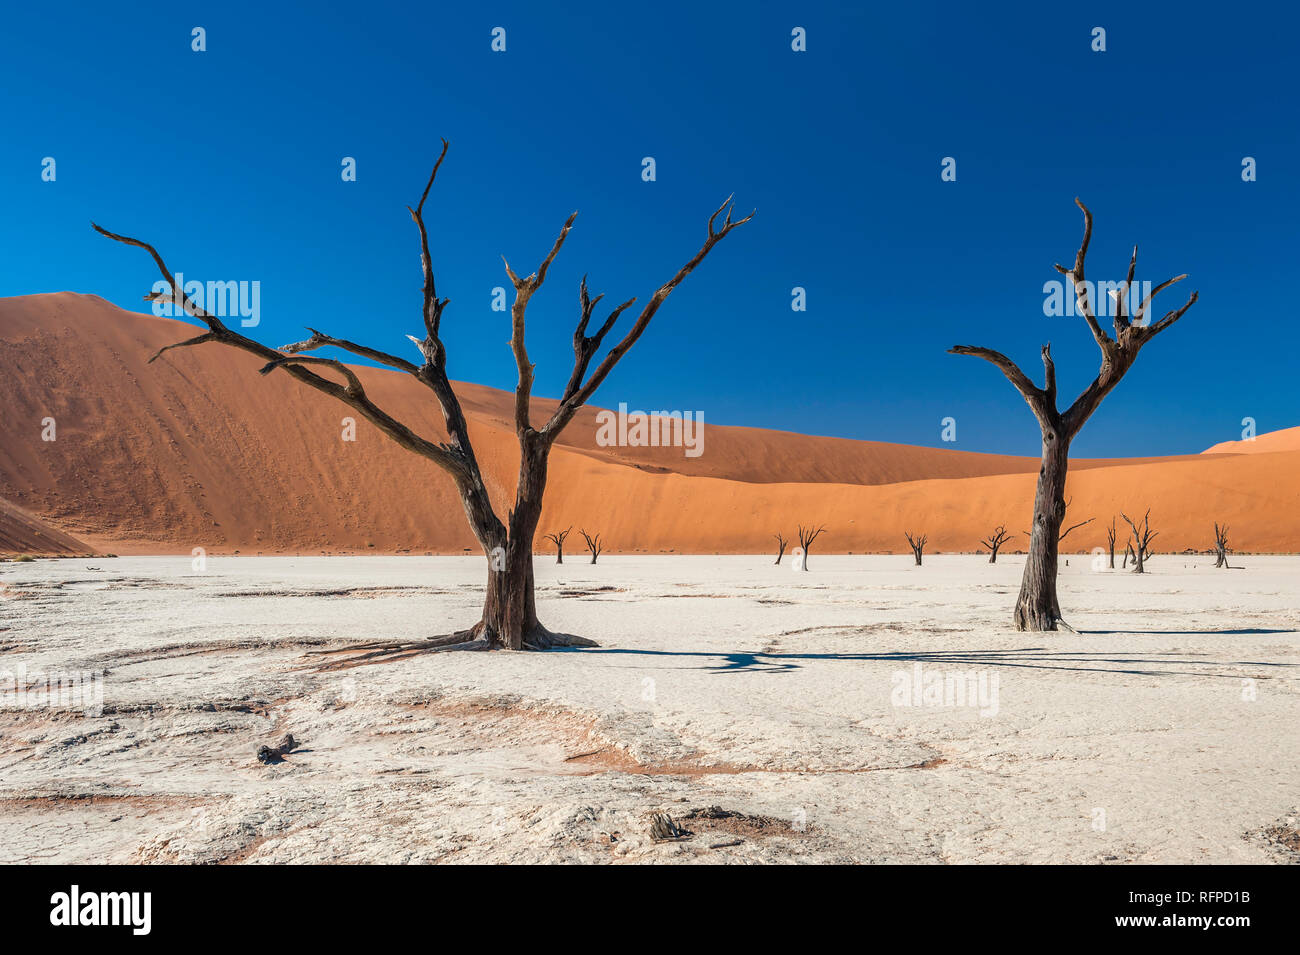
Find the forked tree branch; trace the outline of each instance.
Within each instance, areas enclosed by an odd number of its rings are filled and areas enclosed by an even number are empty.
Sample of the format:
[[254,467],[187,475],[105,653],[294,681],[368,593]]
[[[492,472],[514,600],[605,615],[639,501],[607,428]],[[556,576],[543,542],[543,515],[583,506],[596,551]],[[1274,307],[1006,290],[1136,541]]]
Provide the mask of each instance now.
[[510,342],[516,361],[518,375],[515,396],[515,421],[517,433],[521,436],[533,431],[530,419],[531,390],[535,373],[535,366],[530,361],[527,353],[525,339],[525,323],[527,306],[531,297],[543,284],[550,266],[560,250],[577,216],[576,210],[568,217],[550,251],[536,271],[525,278],[518,277],[503,256],[505,269],[515,289],[516,295],[511,307],[512,321],[512,334]]
[[1085,275],[1085,260],[1092,233],[1092,214],[1077,196],[1074,201],[1083,213],[1085,222],[1084,234],[1072,269],[1067,269],[1058,264],[1054,265],[1057,271],[1071,279],[1076,295],[1076,299],[1091,332],[1104,356],[1109,356],[1113,351],[1114,343],[1101,328],[1097,320],[1092,303],[1089,298]]
[[[577,412],[591,397],[619,361],[641,336],[661,305],[683,280],[700,264],[713,248],[735,228],[750,221],[755,212],[733,222],[734,198],[729,196],[708,220],[706,240],[697,253],[664,285],[655,292],[623,339],[609,351],[584,384],[581,380],[591,356],[579,344],[575,334],[575,367],[570,379],[570,386],[551,418],[541,430],[541,434],[550,442],[554,441]],[[634,299],[618,307],[594,337],[593,353],[620,314],[633,303]],[[725,212],[722,229],[715,228],[717,219]],[[580,318],[579,331],[585,330],[585,322]]]
[[[1054,400],[1049,401],[1048,390],[1037,387],[1012,359],[995,350],[979,346],[957,345],[948,349],[948,353],[978,357],[996,366],[1019,392],[1044,427],[1048,426],[1056,410]],[[1055,371],[1050,356],[1050,345],[1044,347],[1043,357],[1048,378],[1047,383],[1052,390],[1053,400],[1055,393]]]
[[1116,293],[1114,324],[1116,338],[1112,340],[1098,324],[1088,293],[1085,274],[1086,257],[1092,234],[1092,214],[1077,197],[1074,201],[1084,214],[1084,234],[1071,269],[1055,264],[1056,270],[1072,280],[1080,309],[1094,338],[1103,354],[1099,374],[1079,395],[1065,412],[1058,412],[1055,369],[1051,361],[1050,346],[1044,346],[1045,388],[1037,388],[1016,364],[1002,353],[983,347],[959,345],[949,349],[949,353],[980,357],[998,367],[1029,404],[1046,432],[1050,428],[1059,428],[1065,441],[1073,439],[1105,397],[1120,381],[1134,362],[1142,346],[1181,318],[1199,298],[1194,291],[1183,306],[1167,313],[1157,323],[1146,325],[1147,312],[1157,293],[1187,277],[1181,274],[1158,285],[1145,298],[1131,317],[1127,313],[1127,303],[1134,281],[1138,249],[1134,246],[1122,289]]

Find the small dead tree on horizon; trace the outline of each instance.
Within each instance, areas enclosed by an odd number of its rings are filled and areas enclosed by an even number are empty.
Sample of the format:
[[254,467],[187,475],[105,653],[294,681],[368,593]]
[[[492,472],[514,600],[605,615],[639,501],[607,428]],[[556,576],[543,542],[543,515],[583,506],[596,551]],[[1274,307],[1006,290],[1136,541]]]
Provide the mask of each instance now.
[[825,530],[824,525],[815,528],[811,525],[807,528],[799,524],[797,530],[800,543],[800,567],[804,572],[808,570],[807,562],[811,545]]
[[1220,568],[1231,569],[1228,561],[1227,554],[1229,550],[1227,542],[1227,537],[1228,525],[1224,524],[1221,528],[1217,521],[1214,525],[1215,535],[1215,544],[1216,560],[1215,567]]
[[1117,530],[1114,516],[1107,529],[1107,535],[1109,554],[1109,565],[1110,569],[1114,569],[1115,550],[1117,535]]
[[594,536],[588,534],[584,529],[580,529],[580,533],[585,540],[589,551],[591,552],[591,564],[597,564],[597,559],[603,548],[599,533]]
[[1006,542],[1011,536],[1006,530],[1004,525],[998,525],[988,539],[980,542],[990,549],[990,554],[989,563],[996,563],[998,551],[1002,544]]
[[780,533],[774,534],[779,546],[778,554],[775,563],[776,565],[780,565],[783,556],[788,542]]
[[[542,427],[533,425],[531,402],[535,368],[525,346],[525,316],[530,299],[541,287],[577,216],[571,213],[537,271],[521,278],[505,261],[505,270],[514,288],[510,342],[517,370],[513,421],[521,454],[513,504],[504,523],[494,508],[470,438],[467,420],[446,372],[447,353],[441,334],[441,319],[450,299],[438,297],[423,209],[448,148],[446,139],[418,204],[408,209],[419,233],[423,277],[422,300],[423,337],[409,336],[422,355],[420,364],[308,328],[311,338],[274,350],[233,330],[190,299],[153,245],[91,225],[108,239],[147,250],[171,290],[147,295],[147,300],[169,300],[185,314],[201,321],[208,329],[200,335],[162,348],[149,361],[174,348],[216,342],[248,352],[263,360],[262,375],[279,369],[297,381],[348,405],[400,446],[426,458],[448,473],[457,488],[468,522],[488,561],[485,603],[480,621],[466,630],[425,640],[424,649],[546,649],[553,646],[594,645],[590,639],[549,632],[537,619],[534,588],[533,547],[546,487],[549,454],[555,441],[643,333],[664,301],[725,237],[755,214],[733,221],[734,205],[730,197],[708,218],[706,238],[698,251],[653,293],[626,334],[590,370],[592,362],[618,318],[637,301],[633,297],[615,308],[591,336],[587,328],[601,295],[589,296],[585,276],[579,287],[580,310],[573,336],[574,364],[567,385]],[[339,360],[301,354],[323,347],[338,348],[405,373],[430,391],[440,407],[448,438],[443,444],[427,439],[380,408],[369,395],[356,371]],[[316,373],[329,368],[342,382]]]
[[1149,527],[1149,517],[1150,509],[1148,508],[1144,516],[1141,529],[1135,522],[1121,511],[1121,516],[1132,528],[1132,541],[1131,546],[1134,557],[1135,566],[1131,572],[1140,574],[1145,572],[1144,568],[1145,562],[1151,556],[1149,544],[1159,532],[1152,532]]
[[1040,348],[1045,377],[1042,389],[1035,385],[1016,363],[1002,353],[985,347],[958,345],[949,349],[950,353],[977,357],[994,364],[1020,393],[1037,419],[1042,437],[1041,464],[1035,497],[1029,552],[1013,617],[1017,630],[1055,631],[1063,622],[1057,594],[1057,579],[1060,529],[1065,513],[1064,491],[1068,469],[1070,443],[1106,397],[1123,378],[1147,343],[1178,321],[1199,298],[1194,291],[1184,305],[1165,314],[1159,321],[1150,322],[1148,310],[1156,294],[1186,277],[1181,274],[1156,286],[1129,317],[1125,304],[1133,286],[1137,255],[1135,245],[1124,283],[1115,294],[1114,339],[1103,330],[1094,313],[1085,274],[1085,260],[1092,233],[1092,214],[1077,197],[1075,201],[1084,216],[1084,235],[1071,269],[1057,264],[1054,268],[1071,281],[1080,310],[1102,355],[1099,373],[1064,413],[1058,409],[1056,372],[1048,343]]
[[561,532],[555,532],[544,535],[544,539],[548,540],[554,543],[557,549],[557,564],[563,564],[563,547],[565,540],[571,531],[572,525]]
[[916,566],[922,566],[923,549],[928,540],[928,535],[917,535],[915,538],[911,533],[905,532],[905,535],[912,550]]

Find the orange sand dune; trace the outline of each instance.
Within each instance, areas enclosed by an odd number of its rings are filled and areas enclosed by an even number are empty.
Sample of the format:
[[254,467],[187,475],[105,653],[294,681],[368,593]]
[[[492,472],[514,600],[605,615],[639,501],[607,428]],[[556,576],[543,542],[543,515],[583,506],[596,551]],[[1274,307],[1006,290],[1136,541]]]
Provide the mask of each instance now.
[[[94,296],[60,293],[0,300],[0,351],[10,370],[0,428],[0,496],[102,549],[125,553],[325,551],[454,552],[475,547],[450,480],[433,465],[395,446],[364,421],[357,421],[355,442],[342,441],[343,420],[351,411],[277,373],[260,378],[257,359],[216,345],[169,352],[150,367],[145,360],[159,347],[193,335],[192,325],[121,310]],[[596,409],[587,408],[571,424],[553,453],[543,530],[572,524],[603,532],[612,551],[747,552],[767,550],[775,531],[791,534],[797,521],[828,524],[822,551],[902,550],[904,528],[929,533],[931,549],[972,550],[995,523],[1027,529],[1037,459],[844,440],[707,424],[703,456],[687,459],[680,448],[605,448],[596,446]],[[1085,549],[1105,539],[1099,526],[1120,508],[1152,511],[1164,549],[1207,548],[1213,520],[1229,522],[1238,549],[1300,550],[1300,508],[1294,476],[1300,451],[1073,463],[1071,521],[1097,516],[1066,543]],[[509,394],[466,383],[458,386],[491,494],[504,514],[518,465]],[[396,371],[357,369],[375,401],[431,440],[445,437],[436,403],[427,389]],[[51,416],[58,423],[55,441],[41,440],[42,421]],[[554,404],[537,399],[534,411],[539,423]]]
[[1282,451],[1300,451],[1300,426],[1258,435],[1252,440],[1227,441],[1216,444],[1201,453],[1205,454],[1232,453],[1236,454],[1247,453],[1270,453]]
[[49,556],[81,556],[94,554],[93,548],[43,522],[34,515],[8,502],[0,500],[0,556],[26,555]]

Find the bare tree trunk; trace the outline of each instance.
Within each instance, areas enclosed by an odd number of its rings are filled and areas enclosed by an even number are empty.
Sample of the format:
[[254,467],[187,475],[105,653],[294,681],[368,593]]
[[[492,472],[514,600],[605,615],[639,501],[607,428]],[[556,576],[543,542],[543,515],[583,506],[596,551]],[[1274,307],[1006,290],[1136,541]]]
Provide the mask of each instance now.
[[1227,536],[1228,527],[1225,523],[1222,527],[1215,521],[1215,543],[1216,559],[1215,568],[1221,568],[1230,569],[1227,556]]
[[1114,570],[1115,548],[1117,533],[1114,517],[1112,517],[1112,521],[1107,530],[1107,534],[1109,553],[1109,568]]
[[1055,630],[1061,615],[1057,594],[1057,577],[1060,528],[1065,512],[1065,485],[1068,469],[1068,443],[1055,430],[1046,429],[1043,436],[1041,468],[1035,497],[1033,522],[1028,556],[1014,613],[1015,626],[1019,630],[1046,631]]
[[779,547],[778,554],[774,565],[780,565],[785,550],[788,542],[782,535],[778,534],[774,537],[778,541]]
[[915,537],[910,533],[905,532],[905,535],[913,552],[915,564],[917,566],[923,566],[923,549],[928,540],[928,535],[916,535]]
[[1134,550],[1135,556],[1135,563],[1131,573],[1141,574],[1144,573],[1144,556],[1140,548]]

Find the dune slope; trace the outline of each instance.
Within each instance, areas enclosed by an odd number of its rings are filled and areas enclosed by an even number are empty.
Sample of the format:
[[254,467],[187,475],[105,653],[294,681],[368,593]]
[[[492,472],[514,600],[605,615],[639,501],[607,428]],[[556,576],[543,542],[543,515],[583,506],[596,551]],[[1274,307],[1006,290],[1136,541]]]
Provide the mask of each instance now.
[[[215,345],[178,350],[145,364],[157,348],[192,336],[191,325],[121,310],[94,296],[60,293],[0,299],[0,355],[10,370],[0,428],[0,495],[63,532],[117,553],[187,553],[199,546],[214,552],[458,552],[475,546],[451,483],[434,465],[393,445],[363,419],[356,422],[355,441],[342,440],[350,410],[279,375],[257,376],[258,359]],[[798,521],[829,526],[817,547],[825,552],[900,551],[904,529],[928,533],[931,549],[973,550],[995,524],[1026,530],[1038,460],[707,425],[704,455],[687,459],[680,448],[599,448],[594,407],[573,421],[553,453],[543,530],[572,524],[603,533],[612,551],[747,552],[767,550],[776,531],[791,535]],[[1072,463],[1070,522],[1096,517],[1067,541],[1072,549],[1099,546],[1112,514],[1152,509],[1162,549],[1208,548],[1213,520],[1229,522],[1237,549],[1300,550],[1300,492],[1294,479],[1300,451],[1265,453]],[[504,514],[518,465],[509,394],[466,383],[458,386],[492,496]],[[367,389],[379,404],[432,440],[445,438],[437,405],[419,384],[395,371],[359,368]],[[554,405],[537,399],[534,412],[540,422]],[[43,440],[49,417],[55,421],[55,440]]]

